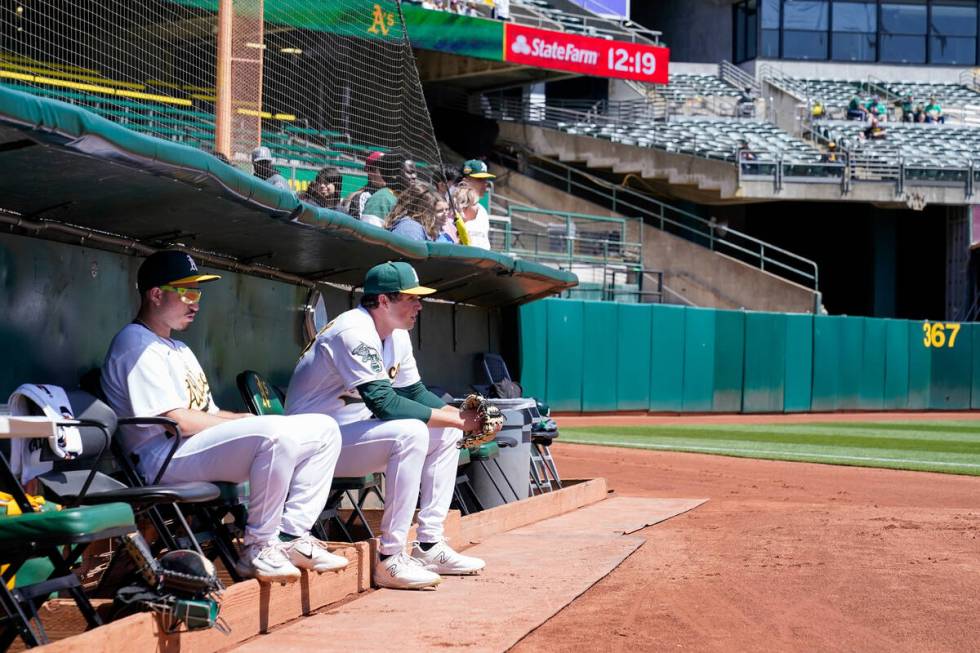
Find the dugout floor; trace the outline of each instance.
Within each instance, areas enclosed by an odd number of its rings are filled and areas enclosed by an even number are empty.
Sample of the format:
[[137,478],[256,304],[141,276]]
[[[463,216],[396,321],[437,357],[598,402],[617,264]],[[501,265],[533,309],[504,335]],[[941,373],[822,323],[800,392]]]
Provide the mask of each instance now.
[[493,536],[466,550],[467,554],[485,558],[488,568],[479,576],[446,578],[436,590],[418,592],[377,590],[348,604],[293,622],[233,650],[251,653],[264,653],[271,645],[278,651],[322,651],[326,640],[332,650],[373,650],[383,641],[386,650],[421,651],[448,648],[470,652],[494,652],[507,650],[611,572],[646,541],[633,533],[691,510],[703,503],[703,499],[663,499],[616,496],[576,511]]

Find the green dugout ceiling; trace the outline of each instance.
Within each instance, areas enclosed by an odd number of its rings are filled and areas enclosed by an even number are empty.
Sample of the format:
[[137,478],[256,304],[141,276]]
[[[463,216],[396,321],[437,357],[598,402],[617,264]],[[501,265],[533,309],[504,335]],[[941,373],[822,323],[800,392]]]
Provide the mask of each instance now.
[[558,410],[579,411],[647,410],[657,412],[792,412],[860,410],[961,410],[980,406],[980,325],[940,323],[854,317],[745,312],[660,305],[627,305],[585,301],[549,299],[520,307],[521,382],[525,390]]

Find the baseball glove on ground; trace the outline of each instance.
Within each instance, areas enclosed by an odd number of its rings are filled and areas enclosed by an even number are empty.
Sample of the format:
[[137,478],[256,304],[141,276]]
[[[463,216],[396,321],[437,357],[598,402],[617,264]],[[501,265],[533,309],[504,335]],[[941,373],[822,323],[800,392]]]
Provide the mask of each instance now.
[[499,408],[492,404],[484,397],[478,394],[469,394],[460,406],[461,412],[475,412],[481,430],[464,432],[464,437],[456,444],[459,449],[476,447],[495,439],[497,433],[504,424],[504,417]]

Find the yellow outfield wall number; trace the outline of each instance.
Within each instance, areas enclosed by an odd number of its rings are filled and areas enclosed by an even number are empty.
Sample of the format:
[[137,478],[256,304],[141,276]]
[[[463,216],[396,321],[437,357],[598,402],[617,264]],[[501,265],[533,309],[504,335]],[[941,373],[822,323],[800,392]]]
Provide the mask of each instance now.
[[962,326],[958,323],[929,322],[927,321],[923,323],[923,345],[927,348],[941,348],[943,347],[954,348],[957,336]]

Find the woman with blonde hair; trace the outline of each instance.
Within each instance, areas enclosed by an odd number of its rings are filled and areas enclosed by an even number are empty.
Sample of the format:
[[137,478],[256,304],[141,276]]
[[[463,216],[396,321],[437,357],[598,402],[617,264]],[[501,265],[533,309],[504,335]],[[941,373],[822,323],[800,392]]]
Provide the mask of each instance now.
[[465,245],[469,245],[470,241],[466,226],[466,222],[472,221],[476,217],[479,203],[480,196],[477,191],[468,185],[464,184],[458,184],[453,191],[453,199],[456,209],[456,213],[454,217],[454,224],[458,237],[458,243]]
[[[413,240],[433,241],[439,238],[443,223],[446,217],[445,213],[449,205],[434,192],[427,184],[414,183],[401,193],[396,204],[388,215],[384,227],[391,232]],[[439,204],[442,204],[442,213],[438,213]]]

